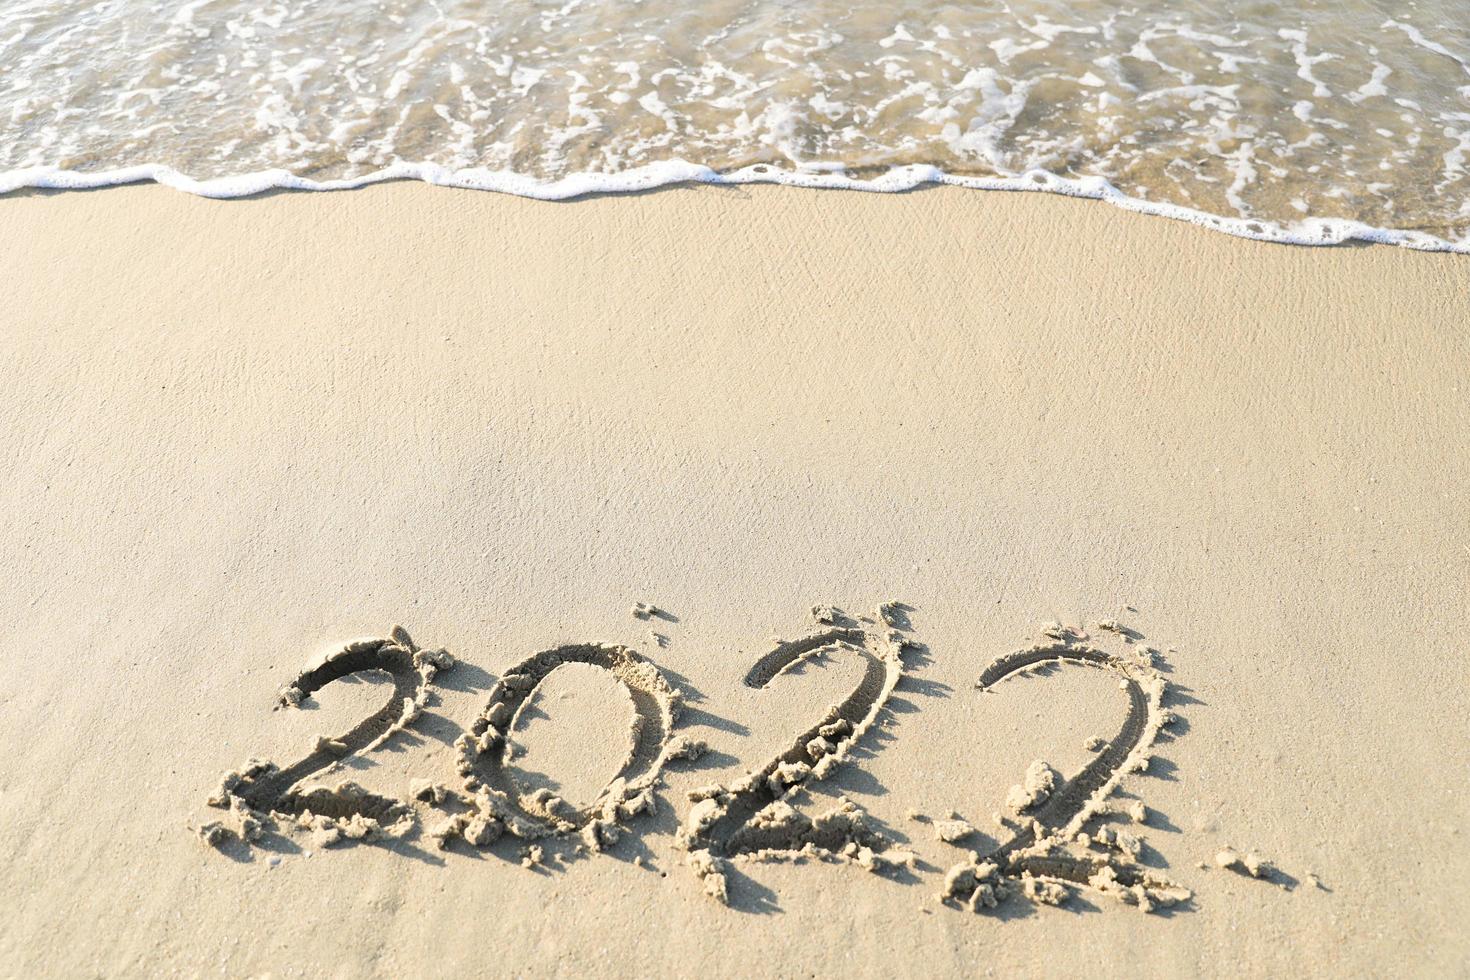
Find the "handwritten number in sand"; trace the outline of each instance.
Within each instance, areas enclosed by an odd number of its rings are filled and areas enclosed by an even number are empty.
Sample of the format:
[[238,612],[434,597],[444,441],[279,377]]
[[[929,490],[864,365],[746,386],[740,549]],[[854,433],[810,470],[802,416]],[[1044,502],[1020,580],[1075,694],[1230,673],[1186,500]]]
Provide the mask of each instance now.
[[992,908],[1017,886],[1030,899],[1052,904],[1061,903],[1077,888],[1112,895],[1147,911],[1187,899],[1190,893],[1136,863],[1142,843],[1128,831],[1093,824],[1109,816],[1125,815],[1142,822],[1146,813],[1141,803],[1122,809],[1108,799],[1127,774],[1148,768],[1148,751],[1162,727],[1173,719],[1162,703],[1168,685],[1153,665],[1153,651],[1136,647],[1132,655],[1113,654],[1081,643],[1078,634],[1059,630],[1060,641],[1030,647],[999,658],[986,668],[976,685],[984,693],[1017,674],[1054,665],[1081,665],[1115,673],[1128,700],[1128,713],[1119,733],[1079,774],[1059,785],[1057,775],[1043,762],[1032,763],[1022,784],[1012,788],[1006,803],[1014,836],[987,854],[951,868],[941,897],[975,908]]
[[[491,690],[487,705],[456,745],[461,791],[426,782],[413,789],[414,797],[444,808],[448,818],[428,835],[444,845],[453,837],[483,847],[504,836],[530,841],[576,834],[593,852],[618,842],[627,819],[655,810],[665,763],[704,751],[703,743],[671,736],[681,700],[655,664],[624,646],[573,643],[536,654],[511,667]],[[1169,686],[1155,665],[1156,651],[1134,642],[1142,636],[1108,620],[1094,639],[1075,629],[1049,627],[1046,642],[998,658],[984,670],[976,686],[988,695],[1014,675],[1071,664],[1114,674],[1129,706],[1122,728],[1110,742],[1095,740],[1096,757],[1069,781],[1036,761],[1006,799],[1010,839],[949,869],[940,898],[972,909],[991,908],[1017,890],[1034,901],[1058,904],[1080,889],[1111,896],[1149,911],[1189,899],[1190,892],[1139,864],[1142,841],[1113,821],[1148,819],[1142,802],[1110,799],[1128,774],[1148,769],[1152,744],[1175,718],[1163,704]],[[864,811],[848,800],[811,818],[794,807],[800,792],[831,775],[880,716],[904,670],[907,622],[900,606],[888,604],[860,624],[825,606],[816,611],[824,628],[800,640],[780,643],[750,667],[743,684],[759,692],[804,661],[830,656],[853,657],[864,669],[854,688],[778,755],[738,780],[697,789],[677,839],[708,894],[727,902],[727,876],[733,860],[804,859],[853,862],[871,870],[917,866],[915,857],[875,829]],[[333,681],[373,670],[388,674],[394,693],[383,707],[340,738],[322,738],[306,757],[284,768],[258,759],[227,775],[210,804],[228,810],[234,826],[221,819],[198,829],[210,844],[257,839],[274,821],[310,831],[317,845],[407,831],[417,822],[409,803],[375,795],[350,782],[301,788],[306,778],[334,770],[351,756],[374,747],[413,721],[427,701],[435,672],[454,665],[447,652],[420,650],[400,627],[388,639],[354,641],[305,670],[279,693],[279,707],[293,708]],[[539,686],[559,667],[575,662],[611,673],[627,692],[635,714],[626,757],[614,778],[589,805],[575,805],[544,789],[526,792],[509,769],[517,751],[511,736]],[[533,845],[522,863],[540,861]],[[940,833],[946,843],[964,838]]]
[[[278,696],[278,707],[294,708],[330,683],[359,673],[385,671],[392,680],[393,691],[385,705],[340,738],[319,737],[311,753],[284,769],[271,762],[253,759],[241,769],[228,773],[209,804],[230,811],[235,823],[234,833],[246,840],[256,840],[269,820],[290,820],[311,831],[318,845],[329,845],[345,837],[359,840],[385,829],[401,829],[412,822],[412,810],[406,803],[376,795],[347,780],[334,787],[319,786],[303,792],[298,785],[308,777],[337,769],[349,757],[377,746],[413,721],[425,705],[435,673],[455,663],[446,651],[420,650],[401,627],[394,627],[390,638],[354,641],[301,672]],[[232,832],[221,822],[212,822],[199,830],[210,843],[222,843]]]
[[688,862],[703,881],[706,892],[725,902],[728,859],[745,855],[766,856],[786,852],[802,852],[816,856],[844,855],[868,862],[879,861],[888,841],[867,828],[864,811],[847,801],[813,819],[795,810],[785,801],[801,789],[827,777],[844,761],[849,750],[878,716],[902,672],[901,639],[877,639],[861,629],[838,627],[782,644],[756,662],[743,680],[747,687],[763,691],[778,676],[805,659],[828,654],[857,657],[865,667],[857,687],[781,753],[734,784],[707,787],[690,794],[694,802],[679,838],[688,851]]
[[[469,809],[447,828],[477,845],[488,844],[505,833],[528,840],[580,832],[585,843],[595,850],[618,840],[620,821],[655,808],[655,793],[665,759],[689,750],[685,743],[670,743],[679,698],[655,665],[627,647],[590,644],[563,646],[534,655],[511,668],[492,689],[485,709],[458,743],[460,771],[468,796]],[[581,662],[607,671],[622,684],[632,699],[635,716],[628,756],[617,775],[592,804],[578,807],[544,789],[528,794],[523,792],[506,768],[514,750],[509,735],[535,690],[558,666]]]

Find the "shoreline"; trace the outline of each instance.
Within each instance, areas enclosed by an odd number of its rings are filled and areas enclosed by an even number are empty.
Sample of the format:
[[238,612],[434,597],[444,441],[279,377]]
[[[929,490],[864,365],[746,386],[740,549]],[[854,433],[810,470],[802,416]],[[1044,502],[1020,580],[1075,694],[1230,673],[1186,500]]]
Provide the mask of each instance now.
[[1065,178],[1040,169],[1012,177],[981,177],[949,173],[930,165],[898,166],[875,178],[857,178],[824,170],[788,170],[760,163],[725,173],[677,159],[613,174],[577,173],[549,182],[519,174],[474,168],[453,170],[436,164],[403,162],[357,177],[319,181],[279,169],[200,180],[161,164],[144,164],[91,173],[40,166],[0,174],[0,196],[26,189],[57,190],[93,190],[150,182],[199,197],[224,200],[251,197],[277,190],[314,191],[355,190],[390,182],[417,181],[439,187],[492,192],[541,201],[574,201],[597,195],[631,194],[693,186],[733,187],[763,185],[887,194],[954,186],[968,190],[1050,194],[1106,203],[1123,211],[1180,221],[1246,240],[1311,247],[1351,244],[1383,244],[1423,251],[1470,255],[1470,236],[1457,242],[1415,230],[1376,227],[1355,220],[1307,216],[1287,226],[1272,221],[1222,215],[1124,194],[1104,177]]

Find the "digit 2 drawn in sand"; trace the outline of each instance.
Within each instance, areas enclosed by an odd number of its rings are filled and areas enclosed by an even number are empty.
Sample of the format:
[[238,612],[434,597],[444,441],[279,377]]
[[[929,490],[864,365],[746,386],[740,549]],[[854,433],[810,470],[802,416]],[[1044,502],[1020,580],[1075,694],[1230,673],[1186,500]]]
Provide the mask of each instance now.
[[[864,811],[848,800],[812,820],[783,801],[805,787],[825,778],[844,761],[849,750],[878,717],[903,670],[901,657],[904,641],[898,630],[881,639],[855,627],[838,626],[780,645],[757,661],[743,680],[747,687],[764,690],[775,678],[805,660],[826,654],[856,656],[864,665],[864,673],[856,688],[842,701],[832,706],[818,723],[802,733],[788,749],[734,784],[709,786],[688,794],[693,802],[679,839],[688,852],[687,861],[704,883],[706,893],[727,902],[727,860],[744,856],[760,859],[777,859],[797,853],[820,858],[855,858],[871,869],[890,863],[882,854],[890,841],[868,828]],[[841,615],[830,610],[828,620]],[[911,863],[912,855],[905,854],[904,863]]]
[[[273,820],[286,820],[311,831],[318,845],[332,844],[342,837],[361,839],[381,830],[399,834],[413,824],[413,809],[404,802],[371,794],[353,782],[301,791],[296,787],[307,777],[337,769],[348,756],[375,747],[412,722],[426,704],[436,671],[453,667],[454,661],[445,650],[420,650],[402,627],[394,626],[389,638],[352,641],[304,670],[278,694],[278,708],[294,708],[326,685],[354,674],[380,670],[390,675],[394,690],[385,706],[339,738],[318,737],[316,746],[305,758],[283,769],[270,762],[253,758],[241,769],[227,773],[209,805],[230,811],[239,838],[253,842]],[[221,844],[231,832],[223,823],[215,820],[198,829],[210,844]]]
[[[1046,631],[1052,642],[1028,647],[997,659],[986,668],[975,686],[988,693],[1007,678],[1048,666],[1072,664],[1110,671],[1120,676],[1119,685],[1128,696],[1129,710],[1121,730],[1080,773],[1057,788],[1057,775],[1042,761],[1032,763],[1022,784],[1012,788],[1005,805],[1014,816],[1015,836],[985,856],[972,853],[971,859],[949,869],[941,897],[976,909],[996,907],[1016,885],[1030,900],[1059,905],[1077,888],[1093,890],[1150,911],[1189,899],[1190,891],[1136,864],[1142,843],[1129,832],[1103,826],[1088,834],[1086,827],[1106,816],[1122,813],[1141,823],[1148,813],[1140,802],[1121,810],[1107,800],[1129,772],[1143,772],[1150,762],[1148,752],[1162,728],[1175,719],[1163,703],[1168,684],[1153,663],[1157,652],[1148,647],[1132,647],[1132,655],[1106,652],[1075,631],[1055,626]],[[1098,627],[1128,641],[1135,635],[1110,620]]]
[[[595,644],[564,645],[532,656],[511,668],[492,689],[485,709],[457,744],[468,809],[434,832],[441,843],[457,834],[476,846],[488,845],[506,832],[527,841],[581,831],[583,841],[594,851],[618,841],[618,821],[655,809],[655,790],[665,760],[699,753],[703,743],[670,740],[679,704],[678,696],[654,664],[626,647]],[[526,795],[505,768],[516,750],[509,736],[537,687],[558,668],[569,663],[583,663],[608,671],[629,695],[634,711],[630,752],[617,775],[590,806],[578,807],[544,789]]]

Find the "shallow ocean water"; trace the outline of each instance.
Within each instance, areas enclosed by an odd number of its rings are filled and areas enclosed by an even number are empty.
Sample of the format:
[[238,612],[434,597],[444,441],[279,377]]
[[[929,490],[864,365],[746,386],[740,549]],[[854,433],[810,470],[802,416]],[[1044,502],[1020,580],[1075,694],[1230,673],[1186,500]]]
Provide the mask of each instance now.
[[1293,240],[1338,240],[1388,228],[1405,244],[1470,249],[1470,11],[1461,0],[1201,3],[1190,0],[1066,3],[1049,0],[851,3],[828,0],[623,0],[253,3],[236,0],[165,2],[18,0],[0,14],[0,187],[102,183],[152,174],[206,193],[232,194],[293,182],[356,182],[383,172],[548,196],[698,177],[897,187],[936,177],[1109,196],[1158,213],[1220,217],[1228,231]]

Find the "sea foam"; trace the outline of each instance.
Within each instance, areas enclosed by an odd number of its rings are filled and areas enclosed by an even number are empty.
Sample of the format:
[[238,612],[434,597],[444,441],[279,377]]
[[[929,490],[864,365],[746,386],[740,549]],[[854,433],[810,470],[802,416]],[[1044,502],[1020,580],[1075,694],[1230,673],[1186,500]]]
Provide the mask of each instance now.
[[979,3],[732,0],[611,2],[520,0],[245,2],[241,0],[13,0],[0,12],[0,190],[34,186],[70,189],[149,179],[208,197],[239,196],[276,188],[337,189],[403,178],[552,199],[644,189],[678,182],[782,184],[885,192],[927,184],[1062,193],[1263,240],[1309,244],[1362,240],[1461,252],[1470,247],[1470,26],[1458,0],[1424,0],[1385,19],[1377,0],[1338,0],[1330,18],[1293,3],[1251,10],[1179,0]]

